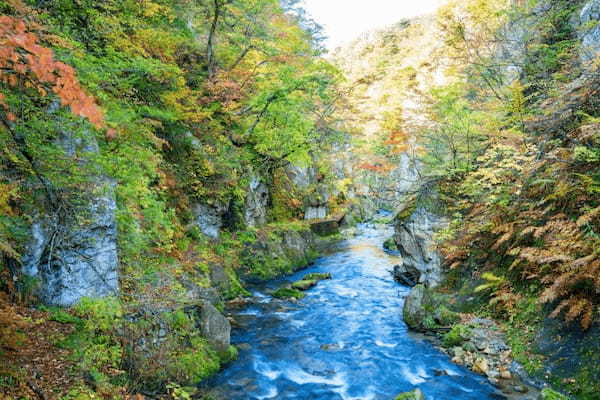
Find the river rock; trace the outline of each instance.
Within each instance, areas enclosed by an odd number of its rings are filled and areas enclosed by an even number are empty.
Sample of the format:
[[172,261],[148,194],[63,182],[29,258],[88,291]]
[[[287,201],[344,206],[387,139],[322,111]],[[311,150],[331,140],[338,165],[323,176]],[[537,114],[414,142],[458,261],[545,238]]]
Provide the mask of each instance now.
[[418,389],[416,389],[412,391],[403,393],[396,396],[395,400],[425,400],[425,397],[421,390],[417,388]]
[[394,280],[401,284],[411,287],[414,287],[419,281],[421,276],[421,272],[415,267],[411,265],[407,264],[395,265],[393,269],[393,274]]
[[425,318],[431,314],[435,307],[435,302],[429,290],[424,285],[420,284],[413,288],[405,300],[403,308],[403,317],[406,324],[411,328],[417,330],[426,330],[424,323]]
[[328,208],[325,206],[307,206],[305,210],[305,219],[308,220],[319,219],[323,219],[327,217],[328,213]]
[[308,290],[313,287],[317,285],[317,280],[308,280],[304,279],[306,280],[302,280],[292,283],[291,287],[294,289],[304,291]]
[[209,266],[210,270],[210,279],[213,286],[217,288],[223,293],[228,292],[231,288],[231,282],[226,270],[222,265],[217,264],[213,264]]
[[472,368],[474,372],[475,372],[483,374],[487,374],[489,370],[489,365],[487,359],[480,357],[475,360],[475,361]]
[[340,228],[338,220],[334,219],[329,219],[325,220],[320,220],[311,222],[310,226],[312,231],[316,234],[320,236],[328,236],[333,235],[339,233],[339,228]]
[[202,334],[217,351],[226,352],[230,345],[230,340],[231,326],[227,318],[220,313],[210,302],[203,301],[201,307],[200,316],[201,330]]

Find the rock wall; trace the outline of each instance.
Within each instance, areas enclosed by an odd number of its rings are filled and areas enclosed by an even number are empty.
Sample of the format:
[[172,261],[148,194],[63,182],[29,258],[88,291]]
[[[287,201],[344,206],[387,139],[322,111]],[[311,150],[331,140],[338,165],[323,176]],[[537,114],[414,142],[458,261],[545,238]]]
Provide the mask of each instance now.
[[211,238],[215,239],[219,237],[221,229],[224,223],[223,221],[224,217],[228,210],[228,205],[220,202],[216,202],[213,204],[204,204],[198,203],[193,206],[192,211],[196,224],[202,233]]
[[[63,306],[71,306],[83,297],[101,297],[118,294],[119,284],[117,242],[117,229],[115,215],[117,209],[113,184],[102,177],[92,177],[93,181],[84,192],[78,194],[78,201],[63,207],[44,205],[46,209],[38,214],[31,227],[31,240],[23,257],[23,273],[37,280],[38,295],[44,303]],[[78,153],[98,153],[97,141],[91,135],[81,138],[65,133],[59,142],[68,157],[76,157]]]
[[579,14],[579,18],[575,21],[576,29],[578,27],[580,39],[582,44],[581,53],[581,58],[584,63],[589,63],[595,59],[600,51],[600,24],[598,23],[600,20],[600,0],[593,0],[586,3]]
[[250,182],[245,203],[244,217],[246,225],[253,227],[257,227],[263,225],[267,222],[267,217],[269,197],[269,191],[267,185],[263,182],[259,176],[253,176]]
[[261,239],[246,243],[242,255],[242,265],[241,272],[244,279],[249,281],[270,279],[288,274],[305,267],[315,258],[317,253],[315,236],[307,226],[297,229],[284,229],[274,232]]
[[414,202],[410,202],[405,207],[395,218],[395,231],[394,240],[402,257],[402,265],[405,270],[416,269],[420,272],[420,278],[418,283],[422,283],[429,287],[435,287],[441,282],[442,278],[441,257],[435,249],[435,244],[433,238],[435,232],[444,226],[444,220],[421,207],[411,210],[414,206]]

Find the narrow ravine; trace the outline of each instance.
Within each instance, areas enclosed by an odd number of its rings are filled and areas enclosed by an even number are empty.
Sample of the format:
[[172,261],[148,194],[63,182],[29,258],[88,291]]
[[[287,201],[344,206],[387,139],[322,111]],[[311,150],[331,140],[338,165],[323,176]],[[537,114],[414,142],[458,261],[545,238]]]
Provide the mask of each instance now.
[[419,387],[428,399],[487,399],[502,398],[484,378],[451,363],[450,359],[426,341],[411,334],[402,320],[401,311],[404,296],[409,290],[395,283],[388,272],[398,259],[382,250],[383,240],[391,235],[390,227],[360,225],[357,236],[341,243],[330,255],[321,258],[310,268],[286,279],[295,281],[309,272],[329,272],[334,279],[320,282],[318,286],[308,291],[304,299],[296,303],[273,299],[266,294],[283,282],[272,282],[255,290],[253,304],[233,315],[240,326],[234,330],[232,340],[240,348],[239,357],[211,382],[215,397],[233,400],[242,399],[392,399],[401,392]]

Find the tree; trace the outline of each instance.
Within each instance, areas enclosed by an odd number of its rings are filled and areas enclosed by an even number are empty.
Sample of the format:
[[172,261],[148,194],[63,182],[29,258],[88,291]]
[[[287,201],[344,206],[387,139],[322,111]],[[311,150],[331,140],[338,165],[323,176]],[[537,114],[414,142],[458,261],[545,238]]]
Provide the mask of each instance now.
[[[93,98],[85,93],[78,82],[73,68],[61,62],[54,60],[52,50],[38,44],[38,36],[31,30],[32,26],[26,20],[4,15],[0,17],[0,82],[9,87],[28,88],[36,90],[40,95],[45,96],[50,89],[57,95],[63,105],[70,107],[73,113],[87,119],[98,128],[103,127],[103,114]],[[3,109],[2,123],[10,130],[9,123],[15,121],[17,117],[9,108],[5,101],[5,96],[0,92],[0,105]]]

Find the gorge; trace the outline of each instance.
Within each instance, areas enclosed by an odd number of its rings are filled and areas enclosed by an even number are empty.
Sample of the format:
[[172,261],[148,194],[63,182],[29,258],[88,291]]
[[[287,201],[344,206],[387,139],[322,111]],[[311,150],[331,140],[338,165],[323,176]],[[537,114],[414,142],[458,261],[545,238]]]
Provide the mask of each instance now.
[[0,400],[177,399],[600,399],[600,198],[600,75],[598,71],[600,0],[450,0],[441,3],[437,13],[408,19],[363,34],[337,49],[324,49],[322,28],[297,0],[0,0]]

